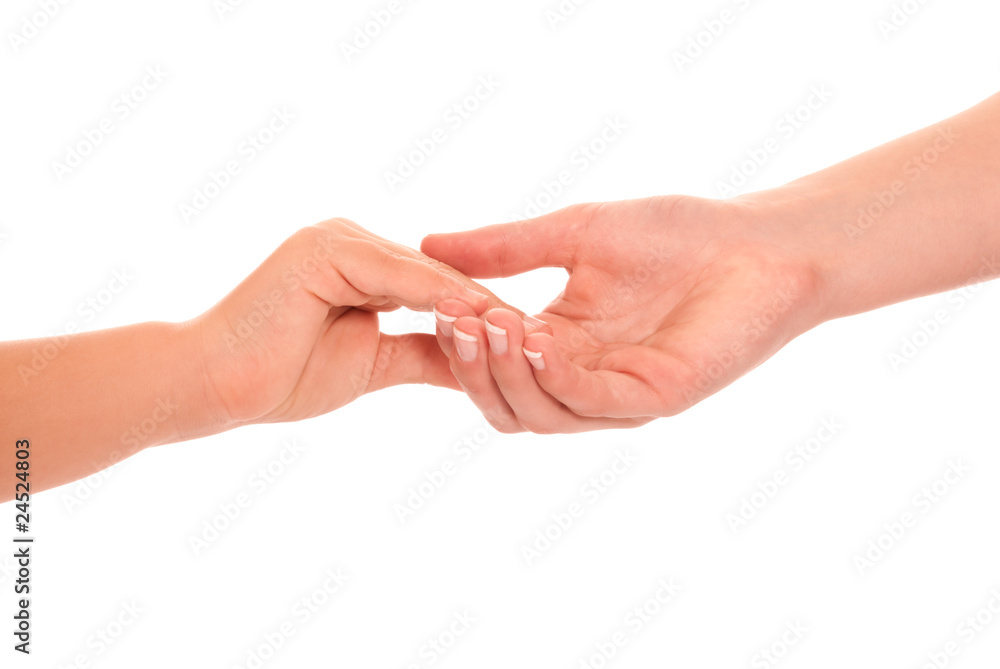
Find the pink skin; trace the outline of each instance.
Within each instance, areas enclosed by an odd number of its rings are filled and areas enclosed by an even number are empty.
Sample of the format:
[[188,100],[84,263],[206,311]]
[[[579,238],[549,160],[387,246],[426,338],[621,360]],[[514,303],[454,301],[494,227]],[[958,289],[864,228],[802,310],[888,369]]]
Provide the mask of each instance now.
[[563,267],[569,275],[564,291],[538,316],[548,327],[526,334],[518,315],[494,307],[485,317],[507,333],[508,347],[502,354],[490,350],[484,321],[449,301],[437,304],[438,311],[457,318],[450,326],[476,339],[463,345],[476,355],[459,356],[456,337],[439,330],[438,341],[458,382],[500,431],[565,432],[640,425],[655,417],[674,415],[720,390],[772,356],[796,336],[826,321],[1000,276],[1000,190],[996,186],[1000,165],[1000,94],[963,113],[781,187],[724,201],[675,196],[572,206],[535,219],[425,238],[421,250],[473,278],[507,277],[541,267]]
[[[798,302],[814,289],[808,270],[768,248],[766,240],[744,231],[740,240],[734,233],[735,206],[693,199],[672,197],[599,205],[578,205],[535,220],[452,235],[427,237],[423,251],[475,277],[505,276],[544,266],[564,266],[571,274],[565,290],[538,317],[547,325],[527,332],[520,316],[501,307],[488,311],[485,319],[508,334],[504,353],[492,351],[486,322],[452,300],[437,303],[437,312],[457,319],[438,328],[439,344],[448,355],[452,373],[474,402],[500,431],[568,432],[640,426],[658,416],[675,414],[718,389],[773,353],[790,338],[807,328],[801,310],[789,310],[769,326],[767,336],[752,338],[745,334],[746,324],[769,309],[778,293]],[[735,347],[741,352],[731,366],[714,375],[717,354]],[[466,343],[459,335],[445,336],[448,327],[477,339]],[[476,355],[459,355],[463,346]],[[636,277],[630,285],[621,281],[628,276]]]
[[[642,424],[648,420],[634,419],[623,420],[601,417],[582,417],[574,413],[548,391],[547,387],[554,388],[566,378],[572,379],[575,370],[556,353],[556,344],[549,327],[533,328],[526,334],[526,323],[517,313],[501,307],[488,310],[483,319],[477,317],[468,306],[455,300],[446,300],[437,305],[438,312],[458,318],[451,326],[461,334],[446,335],[448,326],[438,328],[439,343],[449,356],[452,371],[461,387],[497,428],[507,432],[524,430],[526,425],[538,426],[534,431],[545,432],[544,425],[554,422],[562,426],[576,425],[581,431]],[[530,351],[539,352],[551,351],[548,357],[550,368],[538,370],[521,347]],[[495,328],[506,331],[506,337],[487,330],[487,322]],[[476,338],[474,345],[462,339],[461,333]],[[461,346],[472,353],[463,356],[460,351]]]
[[[427,311],[443,297],[458,298],[471,315],[503,303],[464,276],[416,251],[384,239],[345,219],[332,219],[296,232],[232,291],[202,315],[183,323],[146,323],[67,336],[64,341],[38,340],[0,342],[0,368],[11,371],[0,386],[0,408],[18,420],[0,423],[0,439],[11,445],[24,434],[41,447],[32,450],[31,491],[36,492],[84,477],[148,447],[213,434],[246,424],[301,420],[337,409],[363,394],[401,383],[425,383],[458,389],[447,359],[431,334],[390,335],[380,332],[377,312],[406,307]],[[14,495],[15,448],[0,454],[0,503]],[[38,372],[33,360],[42,346],[59,352]]]

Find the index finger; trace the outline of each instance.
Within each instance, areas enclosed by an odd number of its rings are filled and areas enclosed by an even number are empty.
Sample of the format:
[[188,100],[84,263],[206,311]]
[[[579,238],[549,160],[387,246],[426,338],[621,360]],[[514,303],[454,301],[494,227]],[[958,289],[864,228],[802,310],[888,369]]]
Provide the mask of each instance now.
[[[524,317],[524,312],[508,304],[489,290],[450,265],[435,259],[420,251],[385,238],[347,219],[337,218],[322,222],[316,226],[326,230],[332,230],[348,239],[365,240],[384,250],[387,255],[419,261],[443,273],[442,285],[453,285],[448,283],[449,279],[456,281],[465,289],[464,297],[461,291],[451,295],[445,288],[440,297],[428,303],[426,292],[424,299],[415,299],[412,294],[409,299],[387,290],[390,284],[383,284],[386,291],[381,294],[404,306],[415,310],[424,311],[430,310],[437,303],[444,299],[453,298],[461,299],[473,307],[477,315],[481,315],[488,309],[498,307],[509,309]],[[396,281],[391,281],[394,292],[403,292]],[[421,269],[419,273],[426,278],[430,276],[426,271]],[[398,269],[405,271],[404,263],[400,263]],[[484,304],[478,300],[483,297],[487,300]],[[390,260],[386,258],[382,261],[390,265]]]

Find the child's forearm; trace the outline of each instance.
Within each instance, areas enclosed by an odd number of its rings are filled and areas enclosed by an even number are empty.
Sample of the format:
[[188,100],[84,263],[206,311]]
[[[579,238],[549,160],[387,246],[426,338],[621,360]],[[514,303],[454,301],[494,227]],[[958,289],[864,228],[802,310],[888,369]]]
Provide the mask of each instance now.
[[169,443],[217,432],[226,429],[210,408],[201,361],[196,321],[179,324],[155,322],[68,336],[0,343],[0,366],[5,372],[0,388],[0,483],[0,502],[13,500],[16,480],[15,442],[27,439],[30,443],[29,480],[32,493],[70,482],[101,470],[150,446]]
[[427,310],[443,298],[461,299],[478,313],[503,302],[483,293],[469,278],[408,248],[379,237],[344,219],[332,219],[298,230],[222,300],[199,317],[184,323],[149,323],[58,338],[0,343],[0,503],[15,498],[17,444],[20,439],[30,441],[30,491],[35,492],[76,480],[111,465],[147,447],[205,436],[249,423],[300,420],[327,413],[368,392],[400,383],[428,383],[456,388],[446,359],[430,334],[393,336],[381,334],[376,312],[404,305]]
[[824,286],[826,318],[844,316],[1000,276],[1000,94],[958,115],[778,188],[745,196],[761,225],[783,226],[794,232],[795,244],[811,257]]

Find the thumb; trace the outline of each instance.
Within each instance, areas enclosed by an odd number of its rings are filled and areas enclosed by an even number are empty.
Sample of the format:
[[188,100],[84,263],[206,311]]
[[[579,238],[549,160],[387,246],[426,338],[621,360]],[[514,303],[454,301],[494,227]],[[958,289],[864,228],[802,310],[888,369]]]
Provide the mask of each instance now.
[[434,335],[418,333],[412,333],[401,335],[388,335],[380,333],[379,345],[371,379],[366,388],[366,393],[401,384],[422,383],[459,390],[460,388],[450,369],[448,357],[441,351]]
[[574,205],[533,219],[489,226],[464,232],[430,235],[424,238],[421,245],[422,252],[455,268],[472,278],[489,278],[509,276],[542,267],[571,267],[575,250],[597,205]]

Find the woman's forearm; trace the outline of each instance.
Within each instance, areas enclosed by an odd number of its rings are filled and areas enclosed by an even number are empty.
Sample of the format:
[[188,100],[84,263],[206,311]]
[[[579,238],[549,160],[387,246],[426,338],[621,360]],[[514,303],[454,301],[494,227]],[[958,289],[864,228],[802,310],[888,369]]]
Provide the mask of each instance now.
[[756,224],[787,227],[797,250],[811,258],[821,284],[826,319],[854,314],[919,296],[936,293],[1000,276],[1000,95],[995,95],[969,110],[776,189],[741,197],[755,213]]
[[67,336],[0,343],[0,366],[5,372],[0,389],[0,483],[0,503],[15,498],[15,442],[26,439],[30,442],[29,480],[32,493],[67,483],[103,469],[150,446],[184,440],[224,429],[209,407],[201,361],[196,321],[179,324],[154,322]]

